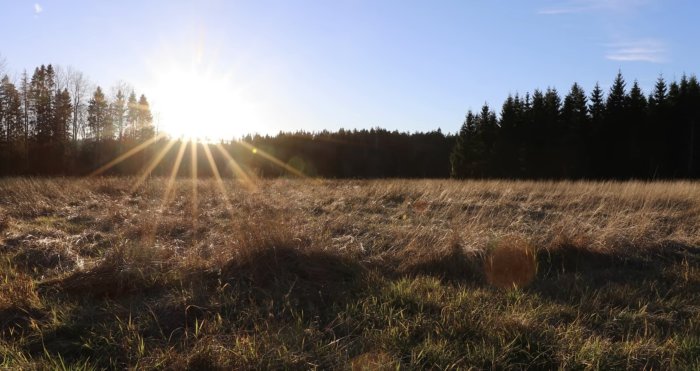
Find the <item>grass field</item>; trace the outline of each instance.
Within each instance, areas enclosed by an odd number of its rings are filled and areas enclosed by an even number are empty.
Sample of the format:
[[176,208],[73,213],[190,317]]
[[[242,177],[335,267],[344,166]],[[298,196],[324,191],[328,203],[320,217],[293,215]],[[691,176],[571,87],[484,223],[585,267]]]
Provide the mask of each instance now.
[[255,185],[209,180],[177,180],[170,188],[167,179],[151,179],[134,189],[136,178],[54,179],[0,179],[0,368],[262,369],[266,368],[321,369],[435,368],[700,369],[700,184],[691,182],[657,183],[515,182],[501,181],[376,181],[260,180]]

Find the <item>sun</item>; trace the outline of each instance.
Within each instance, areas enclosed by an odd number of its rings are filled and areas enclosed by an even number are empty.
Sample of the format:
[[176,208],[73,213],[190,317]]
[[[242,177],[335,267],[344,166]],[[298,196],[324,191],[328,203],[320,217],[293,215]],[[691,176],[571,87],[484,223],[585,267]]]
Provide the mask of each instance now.
[[154,111],[159,129],[172,137],[206,141],[229,140],[252,132],[251,127],[252,122],[251,105],[247,102],[240,89],[234,85],[231,73],[217,71],[198,63],[168,63],[157,66],[151,94]]

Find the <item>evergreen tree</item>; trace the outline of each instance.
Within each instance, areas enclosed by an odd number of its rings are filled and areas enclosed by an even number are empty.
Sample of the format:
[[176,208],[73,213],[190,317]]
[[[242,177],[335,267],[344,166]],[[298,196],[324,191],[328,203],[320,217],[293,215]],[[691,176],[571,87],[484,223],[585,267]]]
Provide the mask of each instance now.
[[661,125],[663,125],[666,139],[666,150],[664,154],[664,163],[663,168],[666,170],[663,177],[672,178],[679,177],[684,169],[682,165],[683,157],[681,149],[681,135],[680,123],[682,119],[681,110],[682,105],[680,84],[674,80],[669,86],[667,101],[667,113],[666,117],[662,118]]
[[545,97],[541,90],[537,89],[533,92],[529,111],[526,118],[525,143],[525,150],[526,166],[528,170],[527,176],[533,178],[541,178],[547,175],[546,171],[547,153],[546,149],[547,141],[546,135],[547,111],[545,105]]
[[621,73],[619,71],[606,99],[604,122],[601,133],[601,146],[599,149],[603,157],[600,166],[603,176],[607,178],[615,177],[620,178],[627,178],[628,172],[626,157],[628,149],[625,116],[627,112],[626,107],[627,100],[626,91],[626,83]]
[[518,132],[518,123],[521,112],[521,104],[519,96],[512,97],[510,94],[502,106],[499,124],[500,130],[495,146],[495,170],[498,175],[504,177],[518,177],[520,174],[521,161],[519,157],[520,153],[520,144]]
[[586,175],[590,164],[590,160],[586,145],[587,141],[591,134],[587,98],[583,89],[575,82],[564,100],[562,111],[562,119],[565,129],[565,133],[559,149],[561,156],[564,177],[571,177],[578,178]]
[[137,122],[139,118],[139,105],[136,96],[135,92],[132,91],[128,97],[127,106],[126,129],[126,135],[127,139],[132,140],[136,139],[139,131],[137,126]]
[[72,112],[72,108],[71,97],[67,89],[64,89],[56,93],[55,101],[53,137],[53,141],[62,147],[67,145],[70,140],[70,127]]
[[30,83],[30,110],[32,114],[35,140],[38,144],[46,144],[50,143],[52,136],[52,120],[54,104],[55,77],[53,69],[50,64],[46,67],[43,65],[36,69]]
[[665,167],[666,155],[668,151],[667,144],[669,139],[669,135],[668,131],[663,123],[666,116],[668,101],[668,97],[667,92],[668,88],[666,83],[661,75],[655,84],[654,91],[650,94],[648,102],[649,107],[648,112],[649,115],[645,132],[644,149],[650,153],[647,174],[653,178],[662,177],[666,175],[668,171]]
[[153,118],[151,113],[149,104],[144,94],[142,94],[139,99],[138,104],[138,114],[136,120],[136,125],[138,129],[137,136],[138,141],[144,141],[151,138],[155,135],[155,129],[153,125]]
[[[475,170],[473,165],[477,158],[476,152],[478,151],[476,139],[477,129],[475,116],[470,109],[468,112],[457,136],[456,141],[450,156],[451,168],[450,173],[452,177],[459,178],[464,178],[475,175]],[[344,132],[338,132],[342,136]]]
[[558,153],[561,145],[565,137],[565,126],[561,122],[561,99],[556,88],[548,88],[544,97],[544,121],[541,126],[543,138],[543,167],[547,178],[556,178],[561,177],[564,166],[561,162],[561,157]]
[[647,109],[648,105],[646,98],[637,82],[635,80],[627,98],[626,111],[623,122],[625,122],[623,142],[626,146],[626,152],[623,160],[627,163],[625,176],[639,178],[647,176],[647,166],[649,162],[649,156],[648,152],[644,150],[645,133],[648,117]]
[[700,84],[696,76],[692,75],[689,80],[688,93],[689,114],[688,131],[688,172],[687,177],[696,178],[700,177]]
[[117,134],[116,135],[118,140],[121,141],[124,139],[127,121],[126,112],[127,114],[127,109],[125,97],[121,90],[118,90],[116,94],[115,98],[111,105],[111,110],[112,120]]
[[9,79],[6,74],[0,83],[0,104],[2,112],[2,119],[1,119],[4,129],[5,140],[8,144],[20,142],[23,137],[23,129],[21,107],[21,100],[20,95],[15,86]]
[[25,154],[26,156],[28,149],[29,137],[32,130],[30,116],[31,99],[30,82],[26,69],[21,76],[20,85],[20,95],[22,110],[23,133],[24,135],[23,141]]
[[88,117],[87,119],[92,138],[98,142],[111,138],[108,136],[111,130],[108,127],[112,125],[109,121],[110,116],[107,101],[104,94],[99,86],[98,86],[88,104]]

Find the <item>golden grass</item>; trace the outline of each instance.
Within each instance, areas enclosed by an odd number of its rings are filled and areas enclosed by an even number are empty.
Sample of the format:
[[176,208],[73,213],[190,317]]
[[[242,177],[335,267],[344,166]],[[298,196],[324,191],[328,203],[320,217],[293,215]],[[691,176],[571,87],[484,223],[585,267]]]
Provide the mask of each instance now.
[[693,182],[553,182],[402,180],[344,181],[299,179],[183,180],[92,177],[83,179],[3,179],[0,187],[0,368],[54,368],[69,365],[88,368],[337,368],[370,369],[380,367],[429,368],[657,368],[700,367],[700,247],[700,184]]

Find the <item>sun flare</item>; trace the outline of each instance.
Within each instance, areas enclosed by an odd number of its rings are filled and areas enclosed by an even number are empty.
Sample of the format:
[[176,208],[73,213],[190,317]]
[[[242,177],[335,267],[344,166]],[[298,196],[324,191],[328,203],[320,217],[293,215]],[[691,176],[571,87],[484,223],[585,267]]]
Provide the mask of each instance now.
[[176,64],[172,64],[166,67],[161,67],[156,74],[153,96],[155,109],[160,129],[165,133],[173,137],[211,141],[222,139],[228,140],[254,131],[246,127],[251,121],[250,112],[252,108],[232,82],[231,73],[222,73],[194,64],[187,66]]

